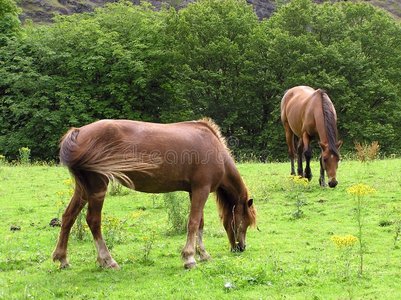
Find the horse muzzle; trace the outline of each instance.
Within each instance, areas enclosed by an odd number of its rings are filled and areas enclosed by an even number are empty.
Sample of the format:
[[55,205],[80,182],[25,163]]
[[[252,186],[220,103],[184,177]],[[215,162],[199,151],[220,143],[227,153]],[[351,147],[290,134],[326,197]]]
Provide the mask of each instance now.
[[328,184],[330,188],[333,188],[337,186],[338,182],[337,180],[330,180]]
[[238,243],[233,247],[232,247],[231,251],[234,252],[241,252],[245,251],[246,247],[246,245],[244,244]]

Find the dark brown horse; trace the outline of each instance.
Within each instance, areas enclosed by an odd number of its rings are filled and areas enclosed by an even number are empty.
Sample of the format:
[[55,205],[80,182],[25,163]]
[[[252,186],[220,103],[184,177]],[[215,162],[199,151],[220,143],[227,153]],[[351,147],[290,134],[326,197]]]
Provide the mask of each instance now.
[[[312,154],[310,142],[315,137],[319,139],[319,144],[321,149],[320,164],[320,177],[319,181],[321,186],[325,186],[325,177],[324,170],[327,173],[329,186],[333,188],[338,184],[336,177],[336,172],[340,158],[339,149],[343,142],[337,140],[337,118],[335,109],[331,101],[326,92],[320,89],[314,90],[313,88],[305,86],[297,86],[288,90],[283,97],[281,103],[281,119],[285,129],[288,150],[291,161],[291,174],[295,176],[294,159],[297,152],[298,160],[298,175],[305,177],[311,180],[312,176],[310,165],[310,161]],[[302,156],[305,156],[306,165],[304,173],[302,166]],[[295,150],[295,135],[298,139],[297,150]]]
[[238,171],[217,125],[207,118],[202,120],[170,124],[160,124],[123,120],[103,120],[78,128],[70,129],[62,139],[60,146],[60,161],[68,167],[75,180],[75,190],[70,202],[62,217],[62,225],[58,243],[53,253],[53,260],[59,260],[62,268],[68,267],[67,246],[70,230],[78,214],[87,202],[88,206],[86,219],[93,236],[98,255],[97,259],[101,266],[109,268],[120,268],[109,253],[101,233],[101,212],[109,180],[116,179],[126,186],[139,191],[151,193],[162,193],[176,191],[189,191],[191,205],[188,223],[187,241],[182,253],[185,268],[191,268],[196,265],[195,250],[199,254],[201,260],[208,260],[210,256],[205,249],[202,237],[204,222],[203,209],[209,193],[216,192],[220,215],[233,251],[245,251],[245,239],[247,228],[256,223],[256,215],[252,199],[249,199],[248,191]]

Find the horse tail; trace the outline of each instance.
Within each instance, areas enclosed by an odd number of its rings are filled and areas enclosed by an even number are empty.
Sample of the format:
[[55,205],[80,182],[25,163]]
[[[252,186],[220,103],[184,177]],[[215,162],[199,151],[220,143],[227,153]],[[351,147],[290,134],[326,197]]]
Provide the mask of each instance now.
[[79,147],[77,143],[77,137],[80,130],[77,128],[72,128],[60,139],[60,150],[59,155],[60,163],[68,167],[70,173],[74,179],[76,186],[81,188],[79,189],[86,194],[86,187],[85,189],[86,183],[85,176],[81,169],[80,157],[78,153]]
[[131,145],[123,140],[118,140],[106,142],[100,138],[95,138],[85,143],[77,140],[81,130],[77,128],[72,128],[62,138],[60,144],[60,162],[67,167],[75,179],[78,185],[85,186],[85,173],[90,172],[100,174],[107,180],[118,180],[129,187],[135,189],[134,184],[126,173],[131,172],[138,171],[150,174],[150,170],[158,167],[158,163],[157,158],[153,158],[148,155],[139,155]]
[[76,140],[79,133],[79,129],[77,128],[71,128],[62,138],[60,142],[60,151],[59,155],[60,161],[61,163],[69,168],[73,168],[77,165],[78,161],[74,154],[76,154],[78,147]]

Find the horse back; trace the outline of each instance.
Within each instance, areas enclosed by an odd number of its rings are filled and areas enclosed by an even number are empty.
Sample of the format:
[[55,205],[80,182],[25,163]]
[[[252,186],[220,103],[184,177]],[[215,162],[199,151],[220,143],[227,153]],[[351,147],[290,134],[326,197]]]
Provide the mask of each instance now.
[[313,102],[316,90],[310,87],[306,86],[298,86],[290,89],[286,92],[282,99],[281,104],[281,119],[283,123],[287,123],[291,129],[297,136],[301,136],[304,131],[315,127],[314,110],[318,108],[319,104]]
[[[96,172],[96,167],[100,169],[111,168],[127,176],[137,190],[147,192],[166,192],[178,190],[190,190],[194,184],[201,184],[210,185],[211,189],[216,187],[224,173],[224,167],[226,160],[232,158],[217,134],[207,124],[197,121],[166,124],[161,124],[124,120],[102,120],[87,125],[75,130],[74,140],[76,149],[65,150],[63,146],[71,143],[62,142],[60,153],[70,152],[69,156],[77,156],[74,167],[84,169],[91,165],[90,170]],[[135,165],[140,165],[139,169]]]

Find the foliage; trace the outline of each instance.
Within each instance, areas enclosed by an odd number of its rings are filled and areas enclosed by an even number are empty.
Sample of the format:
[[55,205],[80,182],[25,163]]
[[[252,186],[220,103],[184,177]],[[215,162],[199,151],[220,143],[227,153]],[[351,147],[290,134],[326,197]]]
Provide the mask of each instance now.
[[0,0],[0,47],[6,45],[9,39],[18,35],[20,31],[20,22],[18,17],[20,10],[14,0]]
[[[69,127],[83,125],[102,118],[122,118],[158,122],[174,122],[207,116],[212,118],[220,125],[224,135],[236,141],[231,147],[237,157],[252,156],[260,160],[276,160],[286,158],[284,132],[280,120],[280,100],[285,90],[295,85],[307,85],[326,89],[337,110],[339,133],[345,141],[344,151],[352,151],[354,141],[378,142],[384,155],[400,152],[401,146],[401,83],[401,25],[384,12],[367,3],[335,2],[328,1],[319,5],[309,0],[282,1],[277,12],[269,20],[259,21],[248,4],[242,0],[200,0],[178,11],[173,9],[156,11],[147,3],[137,6],[124,2],[111,4],[90,14],[79,14],[57,18],[54,25],[28,25],[23,28],[13,27],[12,36],[0,49],[0,152],[10,160],[17,159],[19,148],[26,146],[32,149],[32,159],[56,159],[58,140]],[[2,0],[1,4],[14,2]]]
[[27,147],[21,147],[19,150],[19,162],[24,165],[28,165],[30,164],[30,160],[31,150]]

